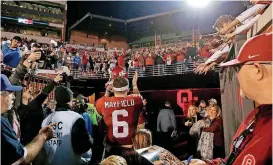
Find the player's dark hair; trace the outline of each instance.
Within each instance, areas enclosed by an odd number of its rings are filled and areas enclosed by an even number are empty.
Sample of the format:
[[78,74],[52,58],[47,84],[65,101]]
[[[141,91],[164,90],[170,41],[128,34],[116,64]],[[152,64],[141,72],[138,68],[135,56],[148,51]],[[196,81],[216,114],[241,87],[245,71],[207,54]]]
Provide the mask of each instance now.
[[113,87],[118,88],[124,87],[129,85],[129,83],[127,79],[123,77],[119,76],[120,77],[115,78],[113,82]]

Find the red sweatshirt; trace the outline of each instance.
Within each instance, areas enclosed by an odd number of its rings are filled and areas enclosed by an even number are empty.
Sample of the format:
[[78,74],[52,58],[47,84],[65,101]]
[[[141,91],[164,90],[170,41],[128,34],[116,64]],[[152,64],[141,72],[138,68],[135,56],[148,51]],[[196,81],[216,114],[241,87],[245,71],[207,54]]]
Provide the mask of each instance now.
[[118,56],[117,61],[118,61],[118,65],[124,67],[125,65],[125,57],[123,55],[119,55],[121,56]]
[[88,58],[86,54],[83,54],[82,59],[82,64],[87,65],[88,61]]

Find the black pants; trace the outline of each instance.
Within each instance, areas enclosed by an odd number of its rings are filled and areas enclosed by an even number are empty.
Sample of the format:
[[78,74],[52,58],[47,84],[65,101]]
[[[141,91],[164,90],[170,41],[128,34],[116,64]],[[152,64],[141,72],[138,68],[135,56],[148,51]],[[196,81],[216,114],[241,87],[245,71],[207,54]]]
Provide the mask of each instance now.
[[171,132],[161,132],[159,133],[160,137],[159,136],[160,140],[159,146],[161,146],[161,147],[166,149],[167,150],[171,152],[172,148],[172,143]]
[[225,158],[225,151],[223,146],[214,146],[213,151],[213,158]]

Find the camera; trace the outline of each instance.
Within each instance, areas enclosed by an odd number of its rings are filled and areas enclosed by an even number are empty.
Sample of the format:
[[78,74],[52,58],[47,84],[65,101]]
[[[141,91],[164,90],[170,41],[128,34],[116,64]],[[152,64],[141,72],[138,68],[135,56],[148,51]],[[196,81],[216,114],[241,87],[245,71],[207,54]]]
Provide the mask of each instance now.
[[31,50],[35,53],[36,52],[41,53],[41,58],[38,60],[34,62],[39,62],[47,60],[46,59],[46,53],[42,48],[40,44],[36,43],[35,43],[31,45]]
[[61,82],[59,82],[64,84],[68,82],[70,83],[71,82],[74,80],[73,76],[69,75],[68,75],[64,72],[60,75],[63,77]]

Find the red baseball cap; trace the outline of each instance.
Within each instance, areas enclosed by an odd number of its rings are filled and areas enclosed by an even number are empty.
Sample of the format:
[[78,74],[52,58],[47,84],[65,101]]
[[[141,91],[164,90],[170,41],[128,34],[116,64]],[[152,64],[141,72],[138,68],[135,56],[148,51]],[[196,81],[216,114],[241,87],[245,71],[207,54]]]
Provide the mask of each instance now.
[[241,64],[250,61],[272,61],[272,32],[268,33],[266,33],[253,37],[246,41],[242,47],[241,48],[236,59],[229,61],[225,63],[220,64],[221,67],[226,67]]

